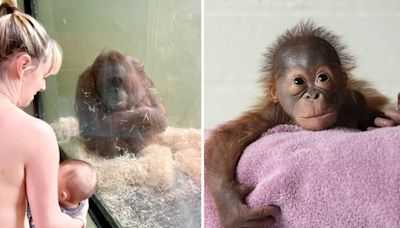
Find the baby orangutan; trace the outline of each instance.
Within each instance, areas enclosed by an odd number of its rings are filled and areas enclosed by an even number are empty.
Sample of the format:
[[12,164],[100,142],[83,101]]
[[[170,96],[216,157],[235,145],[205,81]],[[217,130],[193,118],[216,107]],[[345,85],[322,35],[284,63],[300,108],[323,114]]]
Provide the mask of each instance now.
[[237,183],[235,172],[238,161],[245,148],[260,137],[262,133],[280,124],[296,124],[306,129],[316,131],[339,126],[354,128],[365,130],[371,126],[382,127],[391,126],[400,124],[400,111],[392,109],[382,113],[383,109],[389,100],[373,89],[369,87],[367,83],[351,78],[350,71],[355,67],[353,58],[345,52],[345,47],[339,43],[337,36],[323,28],[316,26],[309,22],[302,22],[287,31],[270,47],[265,55],[266,59],[262,70],[263,75],[260,81],[264,89],[263,97],[258,105],[238,118],[229,122],[215,130],[206,142],[205,149],[205,181],[217,207],[221,223],[225,227],[263,227],[274,222],[274,216],[281,212],[277,206],[271,205],[259,208],[249,208],[243,201],[245,197],[254,187]]

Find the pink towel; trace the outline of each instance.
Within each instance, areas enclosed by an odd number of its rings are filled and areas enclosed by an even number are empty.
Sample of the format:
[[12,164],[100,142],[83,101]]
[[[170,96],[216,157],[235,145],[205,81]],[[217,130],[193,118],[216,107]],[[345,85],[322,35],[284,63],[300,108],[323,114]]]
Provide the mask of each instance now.
[[[270,130],[246,149],[237,167],[238,182],[257,185],[256,189],[247,198],[248,205],[254,207],[271,204],[278,205],[283,212],[277,219],[276,227],[286,227],[290,228],[307,227],[400,227],[400,127],[383,128],[372,131],[361,132],[347,129],[332,129],[318,132],[308,131],[293,125],[280,125]],[[214,205],[206,186],[205,201],[205,228],[220,227]]]

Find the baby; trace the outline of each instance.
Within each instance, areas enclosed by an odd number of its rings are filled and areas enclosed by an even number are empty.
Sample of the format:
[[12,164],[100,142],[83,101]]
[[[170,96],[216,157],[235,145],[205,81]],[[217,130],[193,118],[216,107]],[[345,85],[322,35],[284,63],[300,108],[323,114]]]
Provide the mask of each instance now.
[[[89,206],[88,202],[88,198],[93,195],[96,189],[97,177],[94,167],[91,164],[81,160],[73,159],[69,159],[64,161],[60,164],[58,178],[58,194],[60,207],[63,213],[67,214],[74,218],[79,218],[83,220],[86,228],[86,218]],[[29,208],[28,209],[28,217],[31,228],[35,227],[31,216]]]

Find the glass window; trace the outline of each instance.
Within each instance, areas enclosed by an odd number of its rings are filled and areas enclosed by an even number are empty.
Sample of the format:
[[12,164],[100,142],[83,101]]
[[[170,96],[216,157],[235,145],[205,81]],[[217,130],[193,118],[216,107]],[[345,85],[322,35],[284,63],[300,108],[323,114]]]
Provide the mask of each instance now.
[[201,173],[200,144],[200,51],[201,45],[200,0],[190,0],[186,1],[174,0],[167,1],[159,0],[126,0],[116,1],[94,0],[79,1],[49,0],[37,0],[37,16],[52,37],[58,41],[63,51],[63,65],[58,75],[47,79],[47,89],[41,96],[42,113],[44,120],[51,124],[55,131],[61,148],[68,157],[86,160],[95,166],[99,177],[96,197],[113,219],[122,227],[200,227],[201,208],[200,177]]

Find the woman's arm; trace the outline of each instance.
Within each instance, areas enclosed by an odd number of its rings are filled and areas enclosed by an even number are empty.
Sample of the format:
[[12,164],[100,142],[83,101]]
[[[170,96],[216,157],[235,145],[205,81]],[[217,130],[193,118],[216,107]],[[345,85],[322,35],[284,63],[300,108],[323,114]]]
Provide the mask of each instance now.
[[83,227],[82,220],[70,218],[68,215],[62,213],[58,203],[58,180],[59,158],[59,151],[57,141],[54,132],[48,124],[38,119],[34,119],[31,124],[27,125],[25,130],[29,133],[28,137],[24,138],[23,147],[26,148],[25,167],[26,187],[27,195],[34,223],[36,227],[52,227],[56,228],[60,227],[73,228]]

